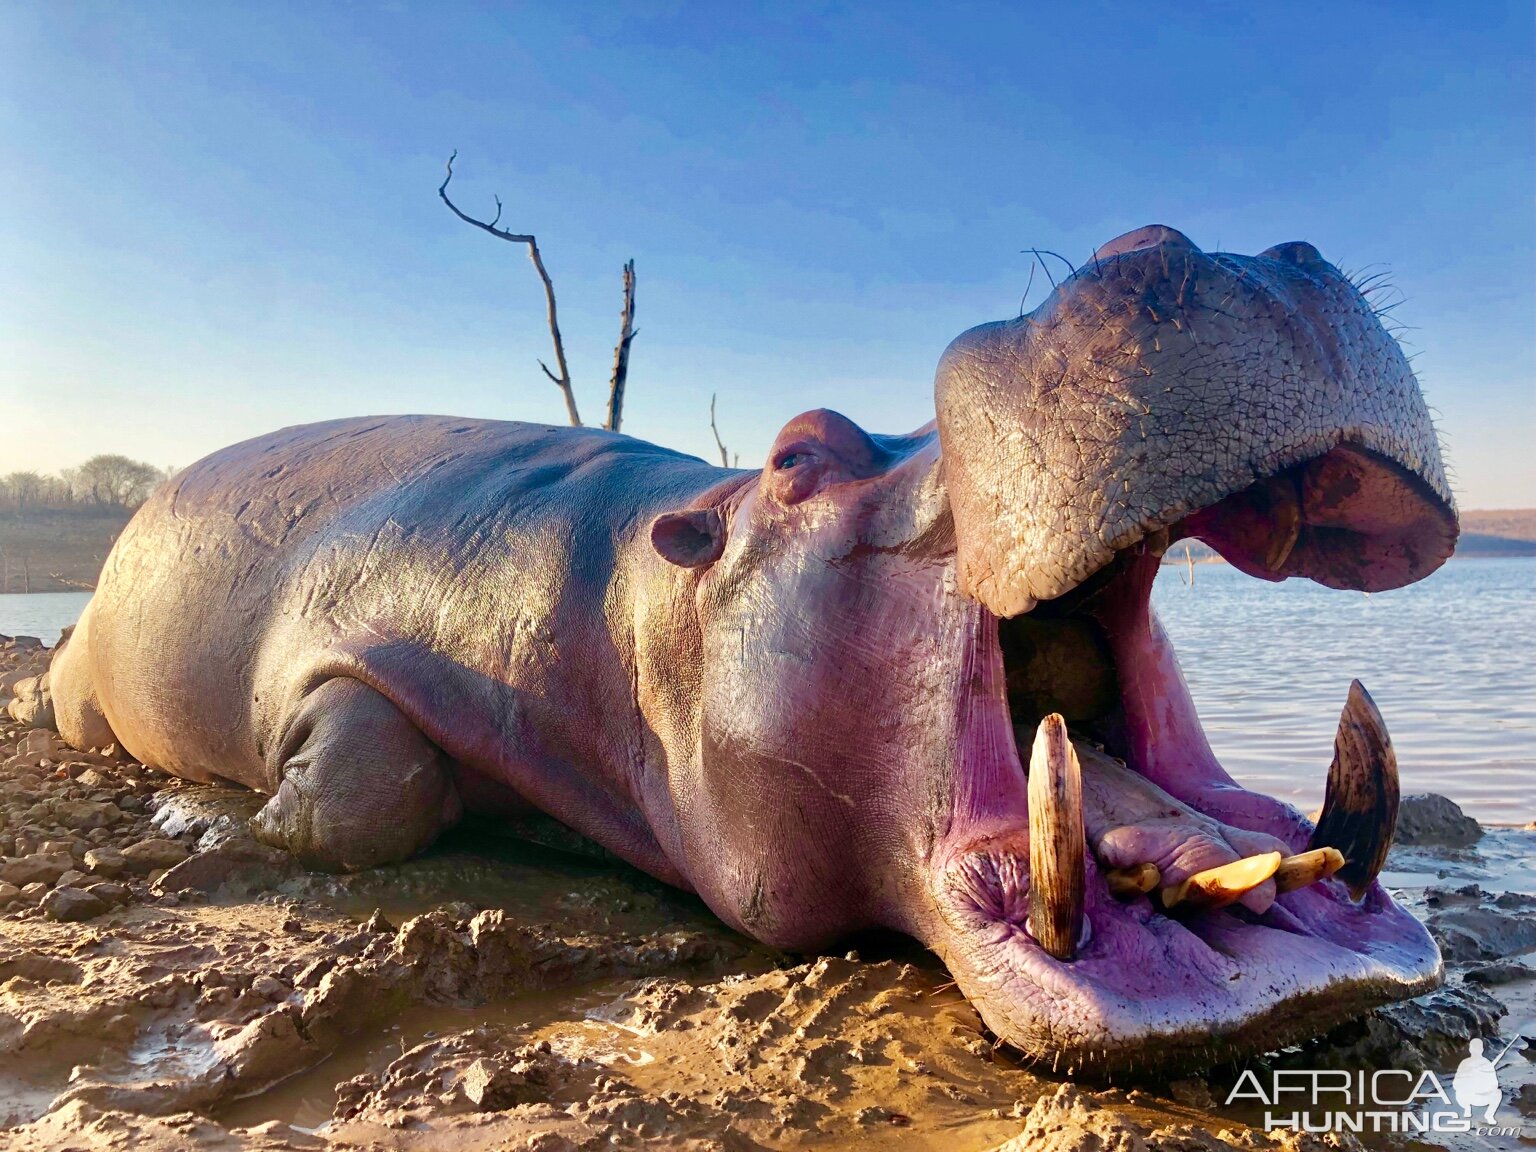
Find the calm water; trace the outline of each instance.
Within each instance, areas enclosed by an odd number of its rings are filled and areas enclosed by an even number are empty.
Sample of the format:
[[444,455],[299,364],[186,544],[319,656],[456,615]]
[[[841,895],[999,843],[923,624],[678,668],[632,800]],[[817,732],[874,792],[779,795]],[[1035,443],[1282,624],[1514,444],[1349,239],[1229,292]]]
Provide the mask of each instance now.
[[1178,568],[1164,567],[1153,595],[1155,604],[1175,645],[1211,742],[1222,762],[1240,781],[1310,809],[1320,803],[1337,723],[1351,677],[1360,679],[1378,703],[1397,750],[1404,791],[1441,791],[1484,822],[1523,823],[1536,819],[1536,558],[1454,560],[1426,580],[1404,589],[1372,595],[1331,590],[1302,579],[1267,585],[1220,564],[1197,566],[1194,587],[1185,586]]
[[[1198,565],[1194,587],[1184,585],[1181,568],[1163,568],[1153,597],[1178,652],[1217,756],[1240,780],[1310,809],[1320,803],[1337,720],[1351,678],[1361,678],[1379,705],[1397,748],[1405,791],[1443,791],[1484,822],[1518,823],[1536,820],[1536,558],[1454,560],[1427,580],[1406,589],[1369,596],[1292,580],[1276,586],[1253,580],[1224,565]],[[37,635],[49,642],[84,609],[88,593],[0,595],[0,633]]]

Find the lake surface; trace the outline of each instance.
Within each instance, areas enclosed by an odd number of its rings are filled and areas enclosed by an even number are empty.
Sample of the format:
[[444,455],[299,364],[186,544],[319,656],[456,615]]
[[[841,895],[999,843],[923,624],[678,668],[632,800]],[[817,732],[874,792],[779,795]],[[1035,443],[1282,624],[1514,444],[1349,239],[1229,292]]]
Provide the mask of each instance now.
[[[1522,824],[1536,819],[1536,558],[1454,560],[1417,586],[1373,595],[1331,590],[1301,579],[1267,585],[1220,564],[1197,565],[1193,588],[1180,567],[1163,568],[1153,598],[1174,643],[1214,749],[1238,780],[1311,810],[1320,803],[1338,717],[1351,678],[1360,678],[1379,705],[1397,748],[1404,791],[1442,791],[1484,822]],[[87,593],[0,595],[0,633],[37,635],[52,644],[62,627],[73,623],[89,598]]]

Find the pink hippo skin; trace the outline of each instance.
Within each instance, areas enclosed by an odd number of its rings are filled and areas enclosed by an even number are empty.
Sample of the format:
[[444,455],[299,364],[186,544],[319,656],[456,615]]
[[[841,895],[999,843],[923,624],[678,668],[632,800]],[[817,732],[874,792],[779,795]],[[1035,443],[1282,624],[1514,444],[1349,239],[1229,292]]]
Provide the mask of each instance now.
[[[650,874],[696,893],[728,924],[764,942],[803,951],[873,926],[912,934],[940,955],[990,1027],[1029,1056],[1066,1072],[1167,1071],[1296,1041],[1385,1001],[1421,994],[1440,980],[1440,959],[1427,933],[1374,882],[1395,816],[1395,769],[1385,731],[1362,689],[1351,690],[1320,828],[1286,805],[1238,787],[1214,759],[1148,595],[1160,552],[1181,535],[1206,539],[1249,574],[1376,591],[1424,578],[1450,554],[1458,529],[1430,418],[1402,353],[1355,288],[1307,244],[1285,244],[1255,257],[1203,253],[1176,231],[1152,227],[1111,242],[1028,317],[976,328],[955,340],[937,369],[935,423],[908,436],[873,436],[829,410],[790,420],[761,471],[723,470],[620,434],[420,415],[349,420],[283,430],[218,452],[175,477],[139,512],[115,546],[86,615],[50,671],[61,733],[77,747],[117,741],[143,761],[192,780],[232,780],[270,795],[254,831],[319,868],[360,869],[417,853],[465,813],[543,812]],[[1212,867],[1313,845],[1347,858],[1339,874],[1287,892],[1261,878],[1223,902],[1166,905],[1160,892]],[[1028,772],[1071,772],[1060,751],[1026,765],[1037,724],[1060,715],[1080,763],[1081,792],[1031,845]],[[1110,895],[1111,869],[1156,866],[1151,893]],[[1082,935],[1045,949],[1031,932],[1031,906]],[[1032,885],[1031,848],[1079,886]]]

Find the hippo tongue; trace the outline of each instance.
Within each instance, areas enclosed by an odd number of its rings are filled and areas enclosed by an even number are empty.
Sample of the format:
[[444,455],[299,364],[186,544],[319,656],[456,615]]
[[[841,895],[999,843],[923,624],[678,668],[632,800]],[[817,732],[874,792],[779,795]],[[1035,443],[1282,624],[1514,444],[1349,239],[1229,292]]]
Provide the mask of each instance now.
[[1426,407],[1402,351],[1351,284],[1307,245],[1284,245],[1256,257],[1203,253],[1176,231],[1153,227],[1110,243],[1029,316],[972,329],[950,345],[936,372],[936,411],[948,493],[955,520],[961,589],[999,616],[1011,617],[1065,593],[1142,537],[1164,528],[1208,540],[1240,568],[1272,580],[1302,574],[1336,587],[1382,590],[1415,581],[1439,566],[1455,543],[1455,513]]

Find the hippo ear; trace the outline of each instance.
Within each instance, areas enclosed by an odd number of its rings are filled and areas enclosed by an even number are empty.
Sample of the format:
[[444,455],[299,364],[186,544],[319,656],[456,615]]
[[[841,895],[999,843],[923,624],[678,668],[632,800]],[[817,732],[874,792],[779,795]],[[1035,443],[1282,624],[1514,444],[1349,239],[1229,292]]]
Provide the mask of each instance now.
[[716,508],[707,508],[661,514],[652,523],[650,533],[652,545],[658,554],[670,563],[683,568],[697,568],[713,563],[722,554],[725,544],[724,524]]

